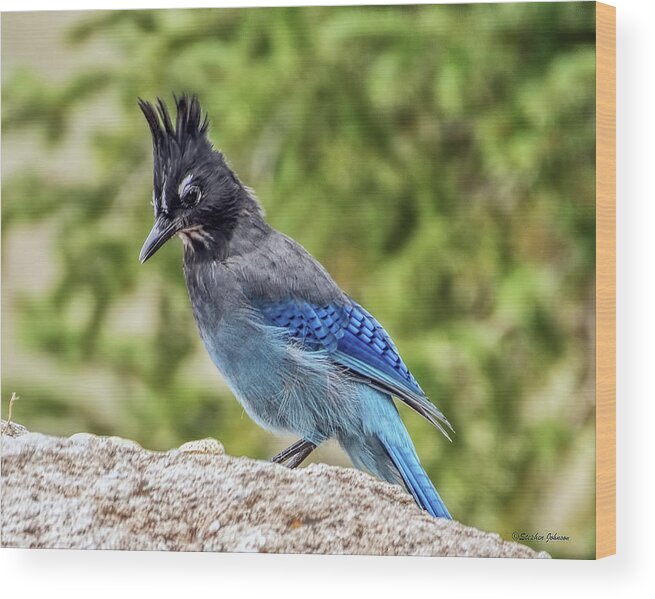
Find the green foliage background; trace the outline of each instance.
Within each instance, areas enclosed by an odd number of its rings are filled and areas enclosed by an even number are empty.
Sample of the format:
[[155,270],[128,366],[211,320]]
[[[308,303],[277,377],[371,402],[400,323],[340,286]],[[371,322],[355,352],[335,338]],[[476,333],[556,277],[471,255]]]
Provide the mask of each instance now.
[[[593,3],[532,4],[49,13],[3,16],[2,150],[3,402],[17,390],[16,419],[30,428],[65,435],[81,430],[132,437],[145,446],[164,449],[203,435],[221,438],[230,453],[266,458],[283,445],[248,421],[206,357],[194,326],[181,272],[181,251],[174,241],[143,268],[136,259],[151,222],[151,145],[136,99],[187,91],[198,93],[212,120],[211,136],[246,183],[255,189],[273,225],[300,241],[323,262],[343,288],[374,313],[390,332],[421,385],[451,420],[457,432],[452,445],[412,413],[402,410],[426,467],[457,520],[511,537],[513,531],[554,532],[571,536],[570,543],[533,545],[560,556],[593,556],[594,478],[595,43]],[[321,459],[348,463],[333,447]]]

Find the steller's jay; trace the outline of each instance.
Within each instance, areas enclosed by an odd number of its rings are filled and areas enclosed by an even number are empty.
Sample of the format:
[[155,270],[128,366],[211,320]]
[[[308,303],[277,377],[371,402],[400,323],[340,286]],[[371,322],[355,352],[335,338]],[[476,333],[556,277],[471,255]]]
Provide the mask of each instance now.
[[354,465],[392,483],[404,485],[419,506],[433,516],[450,518],[449,512],[425,472],[392,398],[399,398],[447,435],[444,425],[452,429],[445,416],[429,401],[403,362],[391,338],[375,318],[339,288],[327,272],[301,245],[268,225],[253,192],[241,182],[207,137],[209,123],[196,97],[182,96],[176,100],[177,113],[174,125],[165,103],[159,98],[156,105],[138,100],[151,131],[154,151],[154,225],[141,250],[140,261],[145,263],[173,234],[181,237],[184,247],[184,273],[195,319],[207,352],[252,420],[270,431],[295,434],[301,439],[272,460],[295,468],[322,442],[335,437],[350,457]]

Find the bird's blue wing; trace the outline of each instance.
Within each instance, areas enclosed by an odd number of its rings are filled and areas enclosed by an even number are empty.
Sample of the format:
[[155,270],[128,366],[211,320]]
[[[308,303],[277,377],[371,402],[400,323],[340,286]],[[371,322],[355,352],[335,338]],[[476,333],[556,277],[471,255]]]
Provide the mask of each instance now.
[[354,301],[343,304],[332,303],[320,306],[303,300],[289,299],[273,301],[259,301],[255,304],[268,322],[286,330],[291,338],[312,350],[326,350],[336,363],[344,367],[369,384],[397,397],[414,409],[442,431],[449,438],[443,425],[452,428],[443,414],[428,399],[402,360],[392,340],[376,319]]

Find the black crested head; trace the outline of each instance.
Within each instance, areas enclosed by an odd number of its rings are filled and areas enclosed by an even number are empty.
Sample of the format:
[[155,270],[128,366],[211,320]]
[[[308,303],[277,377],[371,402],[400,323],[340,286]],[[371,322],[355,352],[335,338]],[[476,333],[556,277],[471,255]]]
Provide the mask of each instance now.
[[153,145],[154,173],[153,204],[156,216],[161,212],[167,212],[171,210],[170,200],[174,200],[173,195],[169,195],[168,191],[174,191],[176,181],[185,167],[215,167],[225,166],[222,155],[214,150],[207,136],[209,125],[207,116],[202,114],[202,110],[197,97],[184,95],[175,99],[177,114],[174,125],[166,104],[161,98],[157,98],[156,105],[139,98],[139,104],[151,131]]
[[155,104],[139,99],[139,105],[148,123],[152,137],[154,166],[153,205],[155,216],[155,225],[144,245],[140,258],[142,262],[148,259],[172,236],[178,233],[195,249],[210,248],[212,243],[225,243],[230,237],[241,209],[253,208],[258,213],[258,206],[234,173],[227,165],[222,154],[214,148],[208,138],[209,123],[197,97],[185,95],[175,98],[176,116],[174,123],[164,101],[159,97]]

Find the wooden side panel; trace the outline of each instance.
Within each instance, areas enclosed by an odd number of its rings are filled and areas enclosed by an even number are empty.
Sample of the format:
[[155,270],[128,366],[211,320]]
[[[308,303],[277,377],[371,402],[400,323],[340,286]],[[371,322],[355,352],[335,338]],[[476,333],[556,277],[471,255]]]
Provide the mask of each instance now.
[[601,558],[616,553],[616,318],[615,314],[616,282],[616,102],[616,8],[596,2],[596,362],[596,557]]

